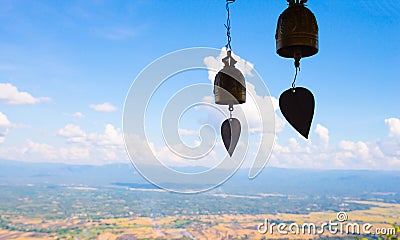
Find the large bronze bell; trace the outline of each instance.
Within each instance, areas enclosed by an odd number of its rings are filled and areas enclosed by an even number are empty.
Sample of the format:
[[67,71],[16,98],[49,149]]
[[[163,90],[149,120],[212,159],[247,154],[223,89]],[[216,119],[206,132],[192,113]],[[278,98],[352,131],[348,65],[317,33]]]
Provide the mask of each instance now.
[[316,19],[313,13],[304,5],[308,0],[286,0],[289,4],[288,8],[281,13],[278,20],[275,38],[276,40],[276,50],[278,55],[287,58],[293,58],[298,61],[302,58],[314,55],[318,52],[318,27]]
[[286,0],[289,4],[288,8],[282,12],[278,20],[275,38],[276,40],[276,50],[278,55],[285,58],[294,58],[295,62],[295,74],[291,89],[284,91],[279,98],[279,104],[282,114],[291,125],[303,136],[308,139],[309,132],[314,114],[315,102],[313,94],[306,88],[295,86],[298,71],[300,68],[300,59],[304,57],[309,57],[315,55],[318,51],[318,27],[316,19],[313,13],[304,5],[308,0]]
[[215,102],[216,104],[233,106],[231,105],[241,104],[246,102],[246,90],[245,79],[242,73],[234,66],[237,61],[233,59],[231,55],[231,51],[229,50],[226,57],[222,60],[225,65],[218,73],[215,78],[214,84],[214,88]]

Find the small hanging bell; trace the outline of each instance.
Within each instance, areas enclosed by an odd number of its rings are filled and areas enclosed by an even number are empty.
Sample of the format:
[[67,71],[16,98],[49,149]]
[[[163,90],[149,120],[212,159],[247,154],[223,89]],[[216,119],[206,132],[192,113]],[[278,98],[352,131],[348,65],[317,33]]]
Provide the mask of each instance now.
[[225,66],[218,73],[215,78],[214,87],[215,103],[222,105],[232,105],[241,104],[246,102],[246,90],[245,79],[243,75],[240,70],[235,67],[236,62],[231,55],[231,51],[229,49],[226,55],[228,56],[221,60],[224,62]]
[[234,2],[234,0],[227,0],[226,4],[227,16],[227,22],[225,25],[227,32],[228,41],[226,45],[227,51],[227,56],[221,60],[224,64],[224,66],[216,75],[214,83],[214,87],[215,103],[222,105],[229,105],[230,118],[224,121],[221,127],[221,136],[229,155],[231,157],[239,140],[241,129],[241,125],[239,120],[235,118],[232,118],[233,105],[246,103],[246,85],[244,75],[234,66],[237,62],[232,56],[231,46],[230,25],[230,15],[229,4]]
[[316,18],[312,12],[304,5],[308,0],[286,0],[289,4],[288,8],[282,12],[278,19],[276,33],[275,37],[276,41],[276,51],[279,56],[286,58],[294,58],[297,62],[302,58],[312,56],[318,52],[318,27]]
[[222,60],[225,66],[218,73],[215,78],[214,85],[215,103],[222,105],[229,105],[230,118],[224,121],[221,127],[221,134],[225,147],[231,157],[238,142],[240,135],[241,129],[241,125],[238,119],[232,117],[233,105],[245,103],[246,99],[246,92],[245,79],[242,73],[234,66],[237,62],[231,55],[231,50],[227,50],[227,56]]

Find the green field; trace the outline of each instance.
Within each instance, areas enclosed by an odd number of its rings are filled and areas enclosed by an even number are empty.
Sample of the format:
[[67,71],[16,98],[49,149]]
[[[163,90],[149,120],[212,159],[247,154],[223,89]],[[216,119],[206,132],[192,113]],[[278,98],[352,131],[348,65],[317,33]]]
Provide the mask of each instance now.
[[[332,196],[301,196],[278,194],[262,194],[244,195],[213,192],[191,195],[172,194],[158,189],[135,189],[115,187],[104,188],[81,186],[30,186],[0,186],[0,239],[195,239],[223,239],[318,238],[324,237],[333,238],[342,238],[347,236],[337,234],[333,235],[326,230],[324,234],[282,235],[278,233],[264,235],[257,232],[257,225],[268,219],[273,222],[280,223],[297,223],[312,222],[318,224],[335,219],[337,211],[345,211],[348,215],[348,221],[360,223],[370,222],[374,227],[390,227],[389,223],[399,224],[400,214],[400,204],[373,200],[365,201],[355,198]],[[354,236],[363,237],[362,235],[348,235],[347,238],[354,240]],[[372,239],[377,236],[364,236]]]

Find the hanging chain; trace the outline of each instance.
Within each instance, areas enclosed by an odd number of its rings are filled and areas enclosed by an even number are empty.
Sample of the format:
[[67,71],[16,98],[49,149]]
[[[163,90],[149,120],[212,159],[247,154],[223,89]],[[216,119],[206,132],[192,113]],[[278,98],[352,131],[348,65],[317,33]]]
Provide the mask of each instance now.
[[226,3],[227,19],[226,24],[224,24],[225,27],[227,31],[227,44],[224,46],[228,49],[231,49],[231,37],[230,28],[231,30],[230,21],[230,13],[229,4],[233,3],[236,0],[227,0]]

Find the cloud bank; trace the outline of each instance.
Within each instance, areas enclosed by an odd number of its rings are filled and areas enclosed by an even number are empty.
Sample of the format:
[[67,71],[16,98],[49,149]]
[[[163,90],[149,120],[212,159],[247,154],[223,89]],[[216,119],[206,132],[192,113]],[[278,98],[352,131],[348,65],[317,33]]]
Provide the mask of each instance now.
[[33,97],[30,93],[26,92],[19,91],[16,87],[9,83],[0,83],[0,100],[1,100],[7,104],[13,105],[34,104],[40,103],[43,102],[49,102],[51,99],[48,97]]

